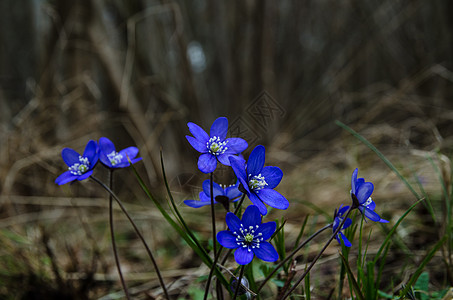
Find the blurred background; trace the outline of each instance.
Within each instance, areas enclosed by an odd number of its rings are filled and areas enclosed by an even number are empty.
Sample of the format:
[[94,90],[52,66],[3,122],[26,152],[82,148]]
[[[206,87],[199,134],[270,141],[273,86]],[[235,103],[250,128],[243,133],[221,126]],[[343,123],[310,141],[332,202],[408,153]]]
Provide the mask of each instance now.
[[[376,146],[407,176],[420,178],[429,193],[442,194],[440,182],[450,183],[450,160],[453,144],[453,37],[452,2],[448,0],[428,1],[421,0],[223,1],[84,0],[76,1],[19,0],[0,2],[0,223],[2,247],[0,279],[0,294],[7,299],[95,298],[120,290],[109,246],[105,193],[89,181],[60,187],[52,183],[66,168],[60,154],[63,147],[70,147],[81,153],[88,140],[106,136],[120,149],[136,144],[144,161],[136,167],[156,194],[163,193],[159,153],[162,148],[168,178],[180,204],[185,199],[197,197],[200,184],[206,178],[196,168],[198,154],[183,137],[189,133],[186,125],[190,120],[207,130],[218,116],[228,116],[231,136],[244,137],[250,144],[245,156],[258,144],[266,145],[267,164],[280,166],[286,174],[279,190],[295,203],[291,212],[274,212],[296,226],[311,209],[309,203],[333,213],[334,207],[348,200],[350,176],[354,168],[360,167],[359,175],[375,183],[377,200],[387,203],[378,211],[391,221],[394,213],[406,210],[416,199],[372,151],[333,122],[339,120],[353,128]],[[117,173],[115,190],[130,206],[152,244],[159,245],[158,257],[168,278],[178,279],[181,296],[188,293],[184,279],[190,268],[196,268],[191,252],[175,237],[162,236],[162,231],[169,230],[147,200],[129,170]],[[131,284],[142,287],[137,294],[141,297],[156,287],[152,267],[141,262],[144,252],[122,216],[118,213],[119,243]],[[195,220],[193,226],[208,238],[210,230]],[[188,217],[199,212],[181,207]],[[424,227],[427,237],[433,234],[434,227]],[[229,178],[220,168],[217,179]],[[447,275],[441,274],[437,283],[441,286]],[[441,181],[433,168],[434,164],[442,173]],[[405,230],[409,237],[420,230]],[[425,247],[423,238],[415,248]],[[177,253],[165,249],[176,246]],[[99,178],[107,175],[99,170]]]

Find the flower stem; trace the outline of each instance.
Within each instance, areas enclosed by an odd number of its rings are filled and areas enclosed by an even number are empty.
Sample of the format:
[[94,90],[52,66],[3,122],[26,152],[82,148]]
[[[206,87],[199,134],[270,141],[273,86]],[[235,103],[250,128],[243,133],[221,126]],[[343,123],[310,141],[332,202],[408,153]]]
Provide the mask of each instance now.
[[211,268],[207,281],[205,291],[204,298],[202,299],[206,300],[209,293],[209,289],[211,281],[213,274],[215,268],[217,268],[217,262],[223,249],[223,246],[220,246],[219,251],[219,253],[215,253],[214,261]]
[[[116,265],[117,269],[120,279],[126,298],[129,300],[131,299],[129,293],[128,289],[123,276],[120,263],[118,254],[117,249],[115,237],[113,219],[113,198],[111,194],[109,194],[109,218],[110,232],[113,252]],[[110,169],[109,174],[109,188],[112,189],[113,187],[113,171],[114,170]]]
[[203,299],[206,300],[209,293],[209,289],[214,270],[217,266],[217,261],[220,254],[221,248],[217,254],[216,235],[215,214],[214,204],[213,187],[213,172],[211,172],[210,175],[210,189],[211,207],[212,229],[213,249],[214,257],[212,266],[207,280],[204,297]]
[[283,260],[276,266],[270,274],[266,277],[257,290],[256,293],[259,293],[261,290],[265,285],[272,277],[276,272],[278,270],[289,260],[302,248],[309,242],[318,235],[325,230],[331,227],[332,225],[333,224],[328,224],[313,234],[306,240],[302,243],[295,249]]
[[243,194],[241,199],[240,199],[238,204],[234,212],[234,213],[236,216],[240,208],[241,207],[246,195],[247,194]]
[[322,249],[311,263],[309,266],[302,275],[293,286],[281,299],[282,300],[286,299],[297,287],[309,272],[320,257],[327,248],[331,242],[338,234],[344,225],[350,213],[355,207],[355,205],[351,205],[344,217],[341,223],[326,243]]
[[126,216],[134,229],[138,237],[139,237],[143,244],[152,262],[159,280],[160,284],[167,299],[170,299],[169,295],[161,274],[156,261],[150,249],[143,236],[140,232],[138,228],[133,220],[125,208],[120,200],[113,191],[109,188],[102,182],[94,176],[90,176],[90,178],[103,187],[116,201],[120,207],[123,212]]
[[234,295],[233,300],[235,300],[239,294],[239,290],[240,290],[242,283],[241,284],[242,280],[242,279],[244,272],[245,266],[243,265],[241,265],[240,272],[237,283],[236,288]]
[[[217,247],[216,243],[217,243],[216,238],[216,234],[215,215],[214,200],[213,189],[213,172],[211,172],[210,175],[210,192],[211,204],[211,208],[212,228],[212,234],[213,244],[214,260],[217,253]],[[216,267],[215,263],[214,265],[213,263],[213,267]]]

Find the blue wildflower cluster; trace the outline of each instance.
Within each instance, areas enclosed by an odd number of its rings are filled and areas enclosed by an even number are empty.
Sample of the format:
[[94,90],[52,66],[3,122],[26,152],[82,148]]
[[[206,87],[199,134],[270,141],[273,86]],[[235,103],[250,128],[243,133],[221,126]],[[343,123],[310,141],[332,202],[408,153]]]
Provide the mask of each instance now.
[[[191,122],[187,123],[191,136],[187,135],[186,139],[194,149],[200,153],[197,164],[200,171],[211,176],[203,181],[199,199],[184,200],[185,205],[195,208],[211,205],[214,260],[207,282],[205,297],[206,299],[212,274],[217,267],[221,249],[217,253],[216,248],[217,241],[222,247],[234,250],[234,257],[241,271],[239,277],[234,276],[231,284],[234,296],[253,293],[248,288],[247,279],[243,278],[244,267],[252,262],[255,256],[265,262],[276,262],[279,258],[279,254],[271,243],[272,238],[276,233],[277,225],[275,221],[263,222],[269,207],[284,210],[289,208],[289,201],[275,189],[280,183],[283,177],[283,171],[277,166],[265,166],[265,146],[257,145],[250,153],[247,161],[242,154],[248,147],[248,143],[244,139],[237,137],[227,138],[228,128],[228,119],[222,116],[214,121],[208,133],[199,126]],[[64,148],[61,156],[69,168],[54,181],[59,185],[91,178],[102,185],[92,174],[98,162],[112,171],[119,168],[124,168],[141,160],[136,147],[129,147],[117,152],[113,143],[108,138],[100,137],[99,142],[92,140],[88,142],[82,155],[70,148]],[[338,243],[348,247],[353,245],[342,231],[351,226],[352,220],[347,216],[356,208],[366,220],[383,223],[389,223],[375,212],[376,205],[371,197],[375,186],[363,178],[358,178],[358,168],[352,172],[350,194],[352,201],[351,205],[341,205],[335,211],[332,223],[325,226],[319,233],[328,228],[332,229],[332,236],[298,281],[281,299],[286,299],[309,271],[330,242],[335,238]],[[228,166],[236,177],[233,184],[221,184],[214,181],[214,173],[219,163]],[[226,209],[225,221],[228,229],[216,232],[214,204],[219,203]],[[285,257],[263,282],[257,293],[277,270],[290,260],[310,239],[295,248],[293,252]],[[155,266],[161,285],[168,299],[167,291],[156,264]],[[242,205],[246,196],[252,203],[247,206],[241,216]],[[144,244],[154,264],[151,252],[142,238]],[[119,199],[115,196],[123,211],[127,214]],[[123,285],[127,298],[129,298],[126,286],[123,281]],[[186,240],[192,243],[196,239],[192,236]],[[158,206],[167,219],[169,215]],[[190,232],[189,228],[185,227],[181,232]],[[179,224],[186,226],[183,220],[179,219]],[[117,259],[118,269],[121,277],[120,265]],[[113,192],[104,186],[113,197]],[[241,287],[237,288],[238,282],[242,283]],[[112,223],[111,230],[114,238]],[[234,207],[234,212],[229,210]],[[177,213],[177,217],[183,218]],[[132,224],[132,218],[128,217]]]
[[[278,254],[271,244],[267,241],[276,230],[276,222],[261,223],[261,217],[267,214],[266,205],[279,209],[287,209],[289,205],[288,200],[274,189],[281,181],[283,174],[280,168],[272,166],[264,166],[265,160],[265,148],[260,145],[253,149],[247,161],[239,155],[248,147],[248,143],[241,138],[226,138],[228,129],[228,120],[224,117],[220,117],[212,124],[209,135],[199,126],[189,121],[188,126],[193,136],[185,136],[194,149],[201,153],[198,162],[198,169],[204,173],[211,173],[215,171],[218,162],[227,166],[231,166],[237,178],[235,185],[224,188],[212,181],[213,195],[213,204],[221,202],[227,209],[226,203],[238,200],[241,195],[246,194],[253,205],[248,206],[242,217],[242,221],[232,212],[227,213],[226,220],[229,230],[219,232],[216,239],[223,247],[235,249],[235,259],[238,264],[243,265],[249,264],[255,255],[263,261],[273,262],[278,259]],[[203,184],[203,190],[200,194],[200,200],[185,200],[185,204],[192,207],[199,207],[211,204],[211,197],[210,193],[211,181],[207,179]]]
[[83,155],[81,155],[74,150],[69,148],[64,148],[62,151],[62,157],[64,161],[68,166],[68,170],[59,176],[55,181],[59,186],[76,180],[82,181],[90,177],[93,173],[93,171],[99,160],[106,168],[114,169],[128,167],[130,163],[135,163],[141,160],[143,158],[136,158],[138,151],[138,147],[129,147],[118,152],[117,153],[113,143],[107,138],[101,137],[98,144],[95,140],[90,140],[86,146]]

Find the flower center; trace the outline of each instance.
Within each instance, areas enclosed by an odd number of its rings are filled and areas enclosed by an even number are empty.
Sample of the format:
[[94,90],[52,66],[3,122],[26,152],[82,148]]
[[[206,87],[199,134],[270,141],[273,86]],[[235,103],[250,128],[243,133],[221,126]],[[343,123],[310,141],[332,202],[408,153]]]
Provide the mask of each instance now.
[[221,141],[219,137],[215,136],[209,139],[207,143],[207,147],[210,153],[217,156],[218,155],[223,154],[228,148],[227,146],[226,148],[227,141]]
[[112,166],[114,166],[122,161],[123,157],[120,153],[113,151],[111,153],[107,155],[107,157],[109,160]]
[[85,173],[89,170],[89,166],[90,164],[89,159],[85,157],[79,156],[79,163],[76,163],[71,166],[68,168],[71,173],[71,174],[79,176]]
[[249,233],[250,234],[247,234],[244,238],[245,242],[247,243],[251,243],[253,240],[254,235],[253,237],[253,235]]
[[368,208],[368,206],[372,203],[372,199],[370,196],[363,205]]
[[264,239],[259,237],[262,236],[262,233],[255,234],[255,232],[259,227],[259,225],[254,226],[249,226],[248,228],[244,228],[242,224],[241,225],[240,229],[239,227],[239,232],[236,231],[232,233],[236,236],[236,240],[237,244],[239,247],[248,248],[248,252],[253,251],[251,249],[255,248],[259,248],[260,244],[260,243]]
[[[260,190],[264,188],[264,187],[268,185],[266,181],[265,182],[265,177],[260,174],[253,176],[252,179],[249,180],[249,187],[254,190]],[[252,174],[248,175],[251,176],[251,175]]]

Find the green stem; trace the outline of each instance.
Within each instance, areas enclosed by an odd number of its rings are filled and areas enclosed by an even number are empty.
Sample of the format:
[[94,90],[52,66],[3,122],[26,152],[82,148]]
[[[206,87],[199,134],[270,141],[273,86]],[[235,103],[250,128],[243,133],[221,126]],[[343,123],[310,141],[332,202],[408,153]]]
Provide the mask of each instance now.
[[169,295],[161,274],[156,261],[150,249],[143,236],[140,232],[138,228],[133,220],[125,208],[120,200],[113,191],[109,188],[102,182],[94,176],[90,176],[90,178],[100,185],[114,198],[129,221],[134,229],[137,235],[140,239],[144,246],[152,262],[159,280],[160,284],[167,299],[170,299]]
[[344,225],[352,209],[356,208],[355,204],[351,205],[344,217],[341,223],[326,243],[322,249],[311,263],[309,266],[302,275],[293,286],[281,299],[282,300],[286,299],[297,287],[309,272],[320,257],[330,244],[332,240],[336,237]]
[[[113,198],[111,194],[109,194],[109,219],[110,231],[113,253],[114,253],[114,257],[117,269],[123,289],[125,293],[127,299],[129,300],[131,299],[129,293],[128,289],[123,276],[119,259],[116,243],[114,231],[113,214]],[[112,189],[113,187],[113,171],[114,170],[110,169],[109,174],[109,188]]]

